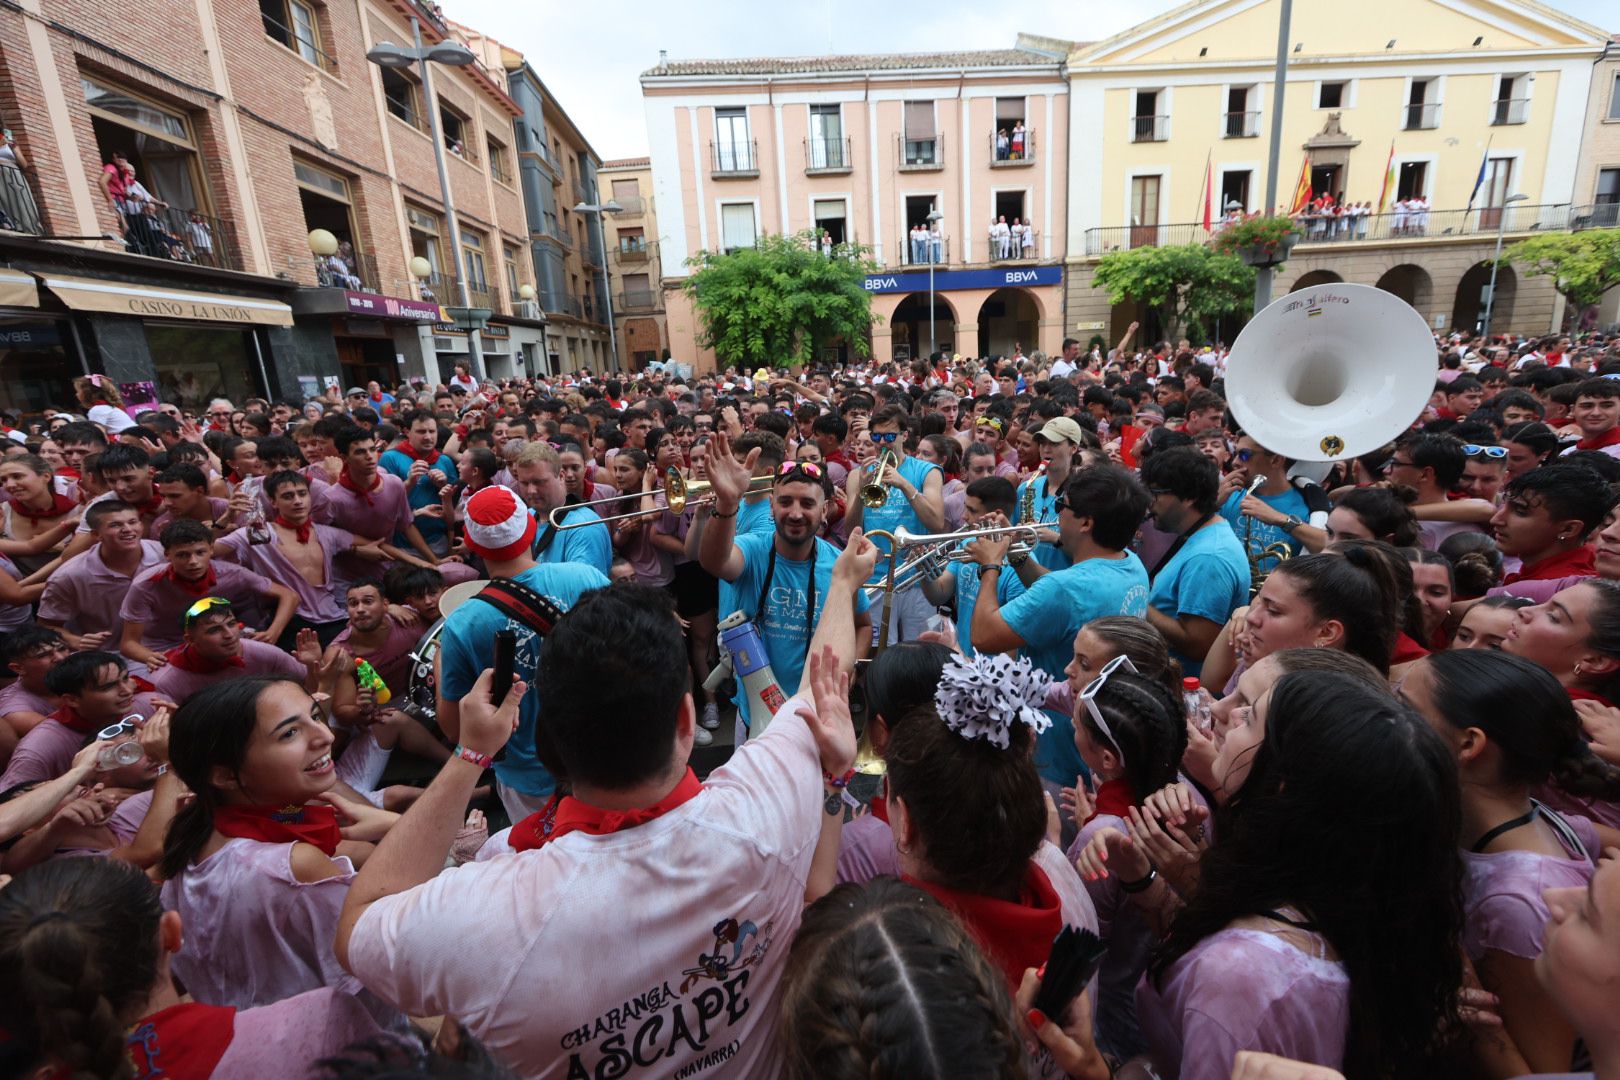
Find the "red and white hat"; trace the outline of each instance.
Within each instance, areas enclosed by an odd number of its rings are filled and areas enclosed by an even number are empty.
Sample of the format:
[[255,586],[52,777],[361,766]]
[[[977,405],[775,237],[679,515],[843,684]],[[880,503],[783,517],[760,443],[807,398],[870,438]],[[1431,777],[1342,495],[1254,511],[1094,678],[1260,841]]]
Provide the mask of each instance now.
[[464,529],[466,544],[471,551],[486,559],[500,561],[514,558],[531,545],[536,533],[536,521],[520,498],[508,488],[498,484],[478,490],[466,505]]

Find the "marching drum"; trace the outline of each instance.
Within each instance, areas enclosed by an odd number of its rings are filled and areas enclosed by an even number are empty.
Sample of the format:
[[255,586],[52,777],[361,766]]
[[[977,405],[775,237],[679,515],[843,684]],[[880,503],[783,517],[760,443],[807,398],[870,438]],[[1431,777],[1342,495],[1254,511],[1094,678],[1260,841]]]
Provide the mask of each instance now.
[[456,584],[446,589],[440,597],[439,606],[441,617],[427,630],[411,653],[412,665],[404,710],[425,724],[436,728],[436,676],[435,663],[441,644],[441,635],[447,619],[454,610],[475,596],[488,584],[489,580],[476,580]]

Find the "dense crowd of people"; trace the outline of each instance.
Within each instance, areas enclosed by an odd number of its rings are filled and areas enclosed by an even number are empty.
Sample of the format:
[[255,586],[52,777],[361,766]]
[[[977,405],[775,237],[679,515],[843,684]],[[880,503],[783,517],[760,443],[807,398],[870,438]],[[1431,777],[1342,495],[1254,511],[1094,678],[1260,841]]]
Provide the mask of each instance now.
[[1240,427],[1225,399],[1225,349],[1064,343],[1062,354],[697,374],[588,375],[351,388],[340,398],[126,408],[110,379],[79,378],[76,403],[5,423],[0,470],[0,1075],[23,1077],[463,1076],[1293,1078],[1620,1076],[1620,339],[1437,339],[1434,397],[1388,445],[1329,467],[1289,460]]

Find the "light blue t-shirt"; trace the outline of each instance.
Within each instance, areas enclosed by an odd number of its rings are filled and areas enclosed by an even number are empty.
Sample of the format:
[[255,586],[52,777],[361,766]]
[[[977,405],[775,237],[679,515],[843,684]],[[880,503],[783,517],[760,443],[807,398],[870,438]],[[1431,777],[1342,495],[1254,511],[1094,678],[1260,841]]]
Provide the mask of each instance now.
[[[1248,552],[1255,555],[1274,543],[1285,543],[1293,556],[1301,553],[1304,546],[1283,528],[1245,517],[1239,510],[1245,492],[1239,490],[1233,492],[1222,506],[1219,513],[1230,523],[1235,536],[1242,542],[1246,534],[1250,536]],[[1303,494],[1291,484],[1286,491],[1273,495],[1263,495],[1257,492],[1255,496],[1280,513],[1308,520],[1310,511]],[[1280,560],[1273,554],[1258,562],[1262,574],[1273,569]]]
[[[408,479],[413,458],[395,449],[389,449],[379,457],[379,467],[401,479],[406,485],[409,506],[415,511],[425,506],[440,504],[440,497],[433,482],[425,475],[413,485]],[[424,540],[431,544],[446,537],[446,525],[442,519],[431,517],[416,517],[415,523]],[[436,469],[444,473],[452,485],[460,479],[452,458],[442,452],[429,466],[430,471]],[[397,547],[408,543],[402,533],[395,532],[393,542]]]
[[[785,695],[792,696],[798,688],[803,675],[808,645],[831,585],[832,570],[840,549],[827,541],[816,537],[814,559],[792,560],[777,554],[764,598],[763,610],[756,610],[765,581],[771,548],[775,541],[774,532],[738,537],[734,544],[744,558],[744,568],[732,585],[736,598],[734,609],[748,612],[760,634],[776,680]],[[739,679],[735,703],[744,724],[749,724],[747,696]],[[808,618],[810,572],[813,560],[815,577],[815,612]],[[856,591],[855,612],[865,612],[870,606],[864,591]]]
[[[1032,505],[1034,522],[1053,522],[1057,520],[1056,502],[1061,490],[1049,491],[1049,478],[1043,475],[1025,481],[1018,486],[1016,508],[1019,516],[1018,523],[1024,523],[1023,512],[1026,499],[1026,490],[1032,486],[1035,493]],[[1072,565],[1072,560],[1060,544],[1041,542],[1032,550],[1032,556],[1038,564],[1050,570],[1065,569]]]
[[[482,670],[493,666],[495,632],[508,628],[516,631],[515,676],[529,685],[521,704],[518,728],[508,742],[505,757],[493,766],[500,782],[527,796],[545,796],[555,789],[555,779],[539,761],[536,752],[536,726],[540,706],[536,676],[543,641],[540,636],[525,624],[510,619],[494,606],[479,600],[468,600],[447,617],[440,635],[440,694],[448,700],[459,700],[469,694]],[[516,576],[515,580],[568,610],[587,592],[610,584],[605,575],[588,566],[568,564],[539,565]]]
[[[1004,621],[1027,643],[1021,654],[1056,680],[1065,679],[1064,670],[1073,657],[1073,641],[1081,628],[1095,618],[1114,615],[1144,616],[1148,604],[1149,586],[1147,572],[1135,554],[1127,551],[1119,559],[1090,558],[1064,570],[1049,572],[1000,610]],[[1053,724],[1037,741],[1037,765],[1044,778],[1070,786],[1086,770],[1074,743],[1072,718],[1049,710]]]
[[[555,537],[542,552],[541,547],[552,530],[547,520],[539,518],[534,547],[535,559],[542,564],[573,563],[592,567],[606,578],[612,562],[612,543],[606,524],[589,525],[567,530],[555,530]],[[574,507],[562,516],[562,524],[569,524],[583,520],[598,520],[599,516],[593,508],[581,505]]]
[[[883,506],[875,508],[864,508],[862,516],[862,528],[868,536],[875,530],[894,531],[902,527],[913,533],[927,532],[910,502],[897,487],[888,486],[889,497]],[[915,457],[907,457],[898,468],[899,474],[921,492],[929,474],[940,467]],[[888,555],[890,544],[887,537],[870,537],[880,553],[870,583],[884,581],[888,571]]]
[[[1197,530],[1154,578],[1148,603],[1155,609],[1172,618],[1190,614],[1223,625],[1234,610],[1248,601],[1251,577],[1242,544],[1229,529],[1215,524]],[[1180,663],[1184,674],[1195,677],[1201,673],[1202,658],[1193,659],[1172,648],[1171,653]]]
[[761,533],[774,534],[774,521],[771,498],[763,498],[756,502],[744,501],[740,503],[736,522],[735,536],[739,537]]
[[[959,647],[965,656],[972,656],[976,651],[971,642],[971,627],[973,611],[982,584],[978,571],[978,564],[970,561],[954,563],[956,587],[955,594],[956,628]],[[997,580],[997,598],[1002,607],[1025,591],[1025,587],[1013,568],[1004,559]]]

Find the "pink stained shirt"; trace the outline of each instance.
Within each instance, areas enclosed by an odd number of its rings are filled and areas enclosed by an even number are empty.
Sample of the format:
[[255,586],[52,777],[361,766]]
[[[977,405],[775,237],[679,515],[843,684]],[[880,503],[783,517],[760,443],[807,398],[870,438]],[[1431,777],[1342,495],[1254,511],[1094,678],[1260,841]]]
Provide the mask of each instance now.
[[377,651],[362,657],[355,649],[351,637],[352,629],[347,627],[337,635],[332,644],[345,647],[359,659],[365,659],[377,672],[391,692],[390,706],[398,707],[410,683],[410,676],[414,663],[411,656],[426,629],[422,626],[407,627],[385,616],[389,632],[387,639]]
[[77,634],[105,631],[109,634],[105,647],[116,652],[122,632],[123,619],[120,613],[122,602],[134,581],[151,568],[166,564],[161,545],[155,541],[143,539],[141,561],[134,574],[126,576],[106,565],[98,544],[66,561],[50,577],[40,601],[38,619],[60,625]]
[[[166,565],[140,574],[125,596],[120,611],[121,621],[143,623],[142,644],[155,651],[164,651],[183,643],[183,615],[199,598],[184,591],[166,576],[170,567]],[[205,595],[229,599],[239,617],[262,611],[264,605],[261,601],[271,588],[271,580],[240,565],[222,560],[214,560],[212,565],[218,581]]]
[[[210,1080],[258,1080],[270,1076],[302,1076],[310,1074],[316,1061],[338,1055],[352,1043],[373,1039],[385,1034],[365,1008],[350,996],[325,988],[312,990],[263,1007],[237,1010],[232,1017],[232,1038],[210,1074]],[[132,1044],[154,1034],[146,1022],[164,1016],[160,1013],[143,1019],[131,1027],[129,1038]],[[163,1048],[160,1042],[157,1049],[160,1056]],[[162,1067],[161,1055],[156,1062]]]
[[380,485],[372,491],[361,495],[340,484],[332,484],[322,489],[325,495],[325,515],[317,515],[319,519],[368,540],[392,543],[396,532],[401,532],[414,522],[404,482],[393,474],[379,470]]
[[1520,850],[1491,853],[1463,852],[1464,868],[1463,884],[1465,919],[1462,945],[1476,964],[1487,951],[1495,951],[1529,960],[1540,955],[1549,914],[1542,892],[1554,888],[1585,888],[1595,871],[1594,860],[1602,846],[1594,825],[1586,818],[1566,815],[1565,820],[1587,851],[1568,849],[1564,858]]
[[0,691],[0,720],[4,720],[14,714],[21,713],[34,713],[40,716],[47,716],[58,707],[56,698],[46,693],[35,693],[27,688],[17,679]]
[[[163,510],[152,522],[147,530],[147,536],[151,539],[161,541],[162,528],[176,520],[169,510]],[[198,522],[208,528],[211,521],[218,521],[225,513],[229,507],[228,500],[217,497],[209,496],[210,520]]]
[[[22,738],[14,749],[4,772],[0,777],[0,790],[5,790],[17,784],[47,781],[67,772],[75,755],[92,735],[82,734],[54,719],[47,718]],[[152,694],[136,694],[129,712],[148,719],[155,711]]]
[[269,529],[272,538],[270,543],[255,545],[249,541],[247,527],[236,529],[218,542],[228,548],[234,561],[264,577],[290,587],[299,596],[297,614],[310,622],[323,623],[346,618],[343,584],[334,573],[333,566],[336,555],[350,550],[359,542],[355,535],[342,529],[316,523],[314,533],[324,552],[324,584],[312,585],[297,571],[280,550],[280,539],[274,527]]
[[360,918],[351,935],[348,960],[363,982],[413,1015],[436,1015],[451,1009],[507,1067],[530,1079],[589,1074],[631,1052],[657,1061],[656,1075],[672,1076],[702,1061],[704,1078],[777,1076],[781,1064],[774,1038],[780,977],[803,910],[803,891],[819,831],[822,778],[815,742],[795,697],[784,706],[764,735],[751,740],[711,775],[698,796],[646,824],[603,836],[572,832],[536,850],[510,854],[506,832],[491,838],[478,860],[374,904]]
[[244,667],[229,666],[213,673],[200,673],[183,670],[171,663],[160,668],[149,677],[158,693],[179,704],[205,687],[247,676],[271,676],[289,678],[302,684],[308,674],[304,665],[276,646],[246,639],[242,643]]
[[161,886],[163,908],[180,913],[186,930],[181,950],[173,956],[172,969],[196,1001],[245,1009],[267,1005],[323,986],[356,997],[380,1023],[394,1028],[402,1019],[396,1011],[369,992],[338,963],[333,947],[338,919],[355,871],[345,855],[334,859],[344,872],[313,883],[298,882],[291,868],[292,845],[231,837],[221,847]]

